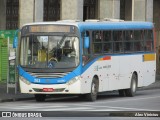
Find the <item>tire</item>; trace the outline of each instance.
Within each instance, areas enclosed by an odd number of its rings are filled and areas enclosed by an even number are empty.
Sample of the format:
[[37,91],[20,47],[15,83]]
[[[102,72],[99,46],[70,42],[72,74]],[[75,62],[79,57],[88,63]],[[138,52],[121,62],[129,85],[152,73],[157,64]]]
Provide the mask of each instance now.
[[119,94],[119,96],[123,97],[127,96],[125,94],[125,90],[121,89],[123,90],[118,90]]
[[87,101],[93,101],[91,102],[96,101],[99,87],[99,81],[95,78],[93,78],[91,86],[91,91],[88,95],[87,93],[86,96]]
[[131,79],[131,83],[130,88],[125,90],[125,92],[126,96],[131,97],[133,97],[135,95],[137,87],[137,78],[136,74],[133,74]]
[[44,102],[46,98],[46,95],[44,94],[35,94],[35,98],[37,102]]

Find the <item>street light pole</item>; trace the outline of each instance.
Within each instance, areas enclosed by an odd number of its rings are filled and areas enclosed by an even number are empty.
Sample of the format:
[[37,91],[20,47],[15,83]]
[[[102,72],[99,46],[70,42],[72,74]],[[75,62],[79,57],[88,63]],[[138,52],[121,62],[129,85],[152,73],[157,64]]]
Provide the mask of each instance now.
[[33,5],[33,22],[35,22],[35,0],[32,2],[34,2]]

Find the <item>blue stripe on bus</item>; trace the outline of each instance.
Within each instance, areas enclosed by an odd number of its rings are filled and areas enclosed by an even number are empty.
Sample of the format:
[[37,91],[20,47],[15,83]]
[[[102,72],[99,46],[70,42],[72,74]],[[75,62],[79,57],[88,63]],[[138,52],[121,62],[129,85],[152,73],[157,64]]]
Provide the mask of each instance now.
[[95,22],[97,23],[93,22],[86,22],[84,23],[78,23],[78,26],[81,32],[87,30],[136,30],[149,29],[153,29],[154,25],[153,27],[153,23],[149,22]]
[[40,81],[39,83],[37,82],[35,82],[37,78],[36,78],[32,76],[28,73],[24,71],[22,67],[19,66],[19,74],[24,77],[24,78],[32,83],[38,84],[63,84],[67,82],[75,77],[80,75],[84,73],[91,65],[101,58],[105,57],[106,56],[122,56],[137,55],[141,55],[150,53],[151,54],[156,53],[154,52],[142,52],[140,53],[136,53],[132,54],[134,53],[128,54],[130,53],[124,54],[108,54],[100,56],[91,61],[82,68],[80,64],[74,71],[73,71],[67,75],[62,78],[38,78]]

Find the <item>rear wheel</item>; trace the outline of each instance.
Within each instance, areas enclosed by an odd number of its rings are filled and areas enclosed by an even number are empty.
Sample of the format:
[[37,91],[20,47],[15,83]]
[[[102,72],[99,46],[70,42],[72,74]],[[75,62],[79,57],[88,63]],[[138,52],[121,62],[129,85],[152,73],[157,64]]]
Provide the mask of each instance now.
[[41,102],[45,101],[46,97],[46,95],[44,94],[35,94],[35,98],[37,102]]
[[99,86],[99,81],[95,78],[93,78],[91,86],[91,92],[88,94],[86,94],[86,97],[88,101],[94,101],[98,98],[97,97]]
[[137,87],[137,75],[135,74],[133,74],[131,79],[131,83],[130,88],[125,90],[125,92],[126,96],[131,97],[133,97],[135,95]]

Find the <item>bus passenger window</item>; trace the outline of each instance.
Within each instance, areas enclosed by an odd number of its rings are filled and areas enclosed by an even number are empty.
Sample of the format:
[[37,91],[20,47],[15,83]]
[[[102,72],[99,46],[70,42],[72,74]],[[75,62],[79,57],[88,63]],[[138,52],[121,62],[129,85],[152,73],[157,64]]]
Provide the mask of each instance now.
[[124,48],[123,45],[123,41],[122,43],[123,39],[123,32],[121,31],[113,31],[113,36],[114,48],[114,52],[118,53],[122,53],[124,51],[123,48]]
[[125,41],[129,41],[133,40],[133,31],[125,31],[125,35],[124,39]]
[[93,31],[92,33],[92,37],[93,41],[92,39],[93,43],[92,46],[93,44],[93,52],[96,54],[101,54],[102,52],[102,42],[103,38],[102,40],[103,36],[103,32],[101,31]]
[[104,43],[103,48],[104,53],[112,53],[112,43]]
[[113,40],[116,41],[122,41],[123,39],[123,31],[113,31]]
[[153,41],[146,41],[145,44],[145,51],[153,51]]
[[93,35],[92,35],[94,43],[95,42],[101,42],[102,40],[102,32],[100,31],[93,31]]
[[135,30],[134,33],[134,51],[138,51],[136,52],[140,51],[143,51],[144,49],[144,31],[142,30]]
[[144,31],[142,30],[135,30],[134,33],[134,39],[135,41],[139,41],[144,40]]
[[125,53],[128,53],[133,52],[134,48],[133,43],[133,39],[134,35],[133,37],[133,31],[129,30],[130,31],[124,31],[125,35],[124,33],[124,49]]
[[134,42],[134,51],[143,51],[144,47],[144,44],[142,40],[142,42],[140,41],[138,42]]
[[145,51],[153,51],[153,34],[152,30],[147,30],[149,31],[145,31],[145,37],[146,35],[145,40],[144,47],[145,45]]
[[94,43],[93,47],[94,53],[102,53],[102,44],[100,43]]
[[[85,65],[89,60],[91,56],[90,47],[90,45],[89,46],[89,48],[85,48],[84,44],[83,43],[83,57],[82,55],[83,61],[83,65]],[[90,31],[87,31],[82,34],[83,42],[84,43],[85,41],[84,42],[84,37],[89,37],[89,40],[90,38]],[[89,42],[89,45],[91,41],[91,39]]]
[[121,42],[114,42],[114,52],[117,53],[122,53],[123,51],[123,43]]
[[112,40],[111,35],[111,31],[105,31],[103,32],[104,36],[104,42],[108,42]]
[[126,53],[134,51],[133,50],[133,42],[124,42],[124,49]]
[[141,35],[140,31],[134,31],[134,39],[135,41],[139,41],[141,37]]
[[113,49],[112,51],[113,48],[112,47],[113,40],[112,42],[112,31],[103,31],[103,52],[106,53],[112,53]]

